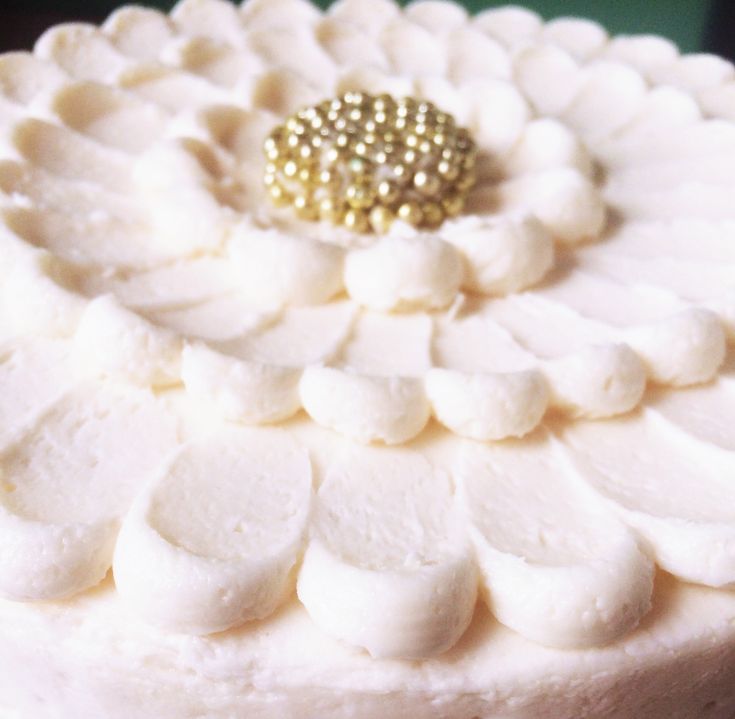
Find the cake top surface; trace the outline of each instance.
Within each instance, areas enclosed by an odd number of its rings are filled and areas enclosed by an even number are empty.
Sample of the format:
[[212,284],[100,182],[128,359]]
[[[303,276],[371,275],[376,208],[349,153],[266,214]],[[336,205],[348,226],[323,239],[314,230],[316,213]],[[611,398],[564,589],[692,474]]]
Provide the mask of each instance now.
[[[536,642],[565,648],[606,643],[633,628],[650,607],[655,564],[685,580],[717,587],[735,583],[733,384],[728,344],[735,331],[735,115],[733,66],[707,55],[681,57],[669,42],[649,36],[610,39],[598,25],[577,18],[546,22],[514,6],[469,16],[453,3],[422,0],[402,9],[387,0],[341,0],[324,14],[304,0],[182,0],[169,16],[139,7],[122,7],[99,27],[77,24],[52,27],[32,52],[0,55],[0,227],[2,287],[0,593],[20,601],[64,599],[97,584],[111,567],[123,601],[147,621],[175,632],[208,634],[267,616],[294,591],[318,626],[375,656],[418,658],[439,654],[455,644],[471,620],[479,588],[498,620]],[[288,143],[268,145],[288,117],[323,123],[335,98],[379,126],[385,96],[393,98],[393,128],[407,106],[412,133],[390,142],[380,132],[365,172],[364,135],[346,139],[347,155],[338,153],[337,134],[323,136],[316,161],[296,165]],[[338,215],[318,176],[348,171],[358,159],[362,186],[341,185],[351,202]],[[438,116],[451,117],[478,149],[471,166],[455,163],[460,131],[439,129]],[[409,202],[385,200],[379,222],[359,204],[405,191]],[[311,192],[299,212],[278,204],[284,189]],[[447,188],[471,175],[462,212]]]

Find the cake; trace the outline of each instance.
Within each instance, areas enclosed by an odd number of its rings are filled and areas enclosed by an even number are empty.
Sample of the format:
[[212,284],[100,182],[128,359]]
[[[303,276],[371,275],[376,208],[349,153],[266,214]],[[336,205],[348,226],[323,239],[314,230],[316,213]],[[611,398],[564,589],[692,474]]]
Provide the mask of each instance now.
[[[735,715],[735,384],[730,344],[735,334],[735,75],[730,63],[709,55],[681,56],[670,42],[654,36],[609,37],[595,22],[569,18],[547,22],[519,7],[492,8],[471,17],[451,1],[417,0],[403,9],[388,0],[339,0],[324,14],[305,0],[183,0],[167,15],[137,6],[121,7],[99,27],[74,23],[48,29],[31,52],[0,55],[0,438],[0,708],[12,719],[360,718],[473,719],[733,719]],[[349,119],[348,153],[333,155],[329,195],[314,177],[310,146],[326,153]]]

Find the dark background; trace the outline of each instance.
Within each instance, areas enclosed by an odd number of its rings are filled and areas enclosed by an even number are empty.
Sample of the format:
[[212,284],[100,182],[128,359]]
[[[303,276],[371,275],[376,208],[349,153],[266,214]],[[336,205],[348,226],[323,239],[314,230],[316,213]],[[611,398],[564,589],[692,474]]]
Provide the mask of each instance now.
[[[547,19],[559,16],[579,16],[597,20],[613,34],[651,33],[670,37],[685,52],[708,51],[735,59],[735,0],[519,0],[519,3],[537,11]],[[0,50],[23,49],[29,48],[44,29],[54,24],[74,20],[100,22],[124,0],[0,0]],[[473,11],[504,4],[511,1],[465,0],[463,4]],[[168,10],[174,3],[166,0],[150,0],[144,3]],[[316,0],[323,7],[329,5],[331,0]]]

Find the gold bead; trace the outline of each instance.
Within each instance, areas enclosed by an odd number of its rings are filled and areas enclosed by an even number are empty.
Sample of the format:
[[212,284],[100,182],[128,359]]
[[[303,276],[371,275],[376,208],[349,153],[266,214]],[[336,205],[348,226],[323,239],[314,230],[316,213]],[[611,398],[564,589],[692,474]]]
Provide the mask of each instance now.
[[436,229],[441,225],[445,218],[444,211],[439,203],[429,202],[422,205],[423,224],[432,229]]
[[291,198],[280,184],[272,184],[268,189],[268,193],[273,203],[278,207],[283,207],[291,203]]
[[384,111],[382,112],[395,109],[395,102],[391,96],[387,94],[381,94],[374,99],[373,106],[376,111]]
[[389,95],[374,96],[355,90],[348,90],[340,97],[298,110],[272,131],[263,143],[265,159],[264,186],[276,205],[291,204],[300,218],[341,222],[355,231],[386,232],[396,216],[416,226],[436,227],[448,216],[461,212],[465,194],[475,181],[476,148],[467,131],[457,126],[451,116],[440,111],[429,102],[408,97],[396,101]]
[[330,196],[322,199],[319,203],[318,208],[320,219],[336,223],[341,222],[344,211],[342,205]]
[[280,149],[276,146],[266,150],[265,155],[268,160],[273,161],[277,160],[281,157],[281,153]]
[[382,165],[386,164],[388,160],[388,156],[384,150],[379,150],[381,151],[376,152],[373,157],[373,161],[378,165]]
[[303,219],[309,220],[316,219],[318,215],[318,209],[309,196],[304,194],[299,194],[294,197],[293,201],[293,205],[296,210],[298,216]]
[[348,186],[345,192],[345,196],[348,203],[352,208],[359,209],[368,209],[374,204],[375,198],[375,192],[367,182],[363,181]]
[[343,223],[348,229],[358,233],[365,233],[369,228],[369,222],[367,213],[365,211],[357,209],[350,209],[344,214]]
[[343,94],[342,100],[345,104],[352,105],[360,105],[364,102],[364,97],[362,93],[357,91],[349,91]]
[[409,174],[407,169],[403,164],[399,164],[392,167],[392,172],[397,182],[403,184],[409,180]]
[[461,214],[464,204],[464,197],[459,194],[453,194],[445,197],[442,201],[442,206],[445,212],[448,217],[455,217]]
[[395,220],[395,216],[389,208],[379,205],[372,208],[369,215],[369,221],[370,225],[375,232],[379,234],[383,234],[387,233]]
[[342,156],[340,149],[336,147],[331,147],[327,152],[325,156],[326,161],[331,165],[336,165],[340,160]]
[[461,171],[453,164],[446,160],[441,160],[437,166],[437,171],[447,182],[454,182],[458,177]]
[[336,180],[336,176],[331,170],[327,169],[323,169],[318,173],[317,177],[317,181],[322,185],[331,185]]
[[433,197],[437,195],[441,189],[441,182],[436,175],[427,173],[426,171],[420,171],[415,174],[413,180],[414,187],[423,195],[429,197]]
[[397,215],[399,219],[414,226],[419,226],[421,223],[423,218],[423,214],[419,205],[414,202],[409,201],[402,204],[397,211]]
[[291,160],[284,164],[283,168],[283,172],[286,177],[292,178],[296,176],[299,170],[299,167],[295,161]]
[[391,205],[399,198],[400,190],[398,186],[395,182],[388,180],[382,180],[377,187],[377,195],[380,201],[385,205]]
[[414,164],[417,160],[418,156],[415,150],[407,149],[403,155],[403,162],[409,166]]

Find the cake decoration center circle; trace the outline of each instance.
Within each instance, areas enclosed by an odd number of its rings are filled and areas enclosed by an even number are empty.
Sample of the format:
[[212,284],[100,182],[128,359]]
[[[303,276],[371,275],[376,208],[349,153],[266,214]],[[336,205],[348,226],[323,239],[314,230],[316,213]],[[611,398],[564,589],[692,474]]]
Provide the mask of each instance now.
[[458,125],[454,118],[428,101],[410,97],[396,99],[387,94],[375,95],[350,90],[339,97],[299,110],[274,129],[264,142],[265,164],[264,182],[269,196],[276,206],[292,208],[302,220],[327,221],[361,233],[386,233],[397,219],[419,228],[433,229],[462,212],[468,191],[475,185],[477,148],[469,132]]

